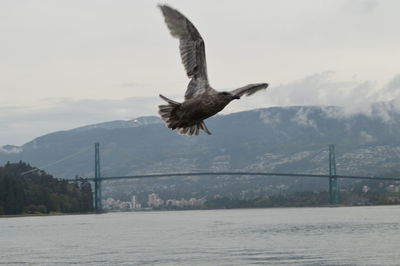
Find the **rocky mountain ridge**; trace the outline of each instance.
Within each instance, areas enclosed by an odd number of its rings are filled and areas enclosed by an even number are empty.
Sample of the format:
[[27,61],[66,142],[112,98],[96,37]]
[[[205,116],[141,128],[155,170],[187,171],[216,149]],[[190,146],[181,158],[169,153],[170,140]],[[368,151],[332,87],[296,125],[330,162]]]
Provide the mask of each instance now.
[[375,174],[396,169],[400,166],[400,114],[392,110],[386,110],[385,116],[376,116],[383,111],[375,109],[375,113],[346,115],[340,107],[299,106],[282,108],[276,107],[217,116],[206,121],[213,136],[188,137],[179,135],[165,127],[158,117],[143,117],[128,121],[112,121],[49,134],[37,138],[20,147],[9,145],[2,147],[0,151],[0,163],[23,160],[35,166],[43,168],[52,174],[65,178],[71,178],[76,175],[85,176],[93,176],[93,145],[96,141],[101,143],[102,172],[106,175],[125,175],[143,173],[207,170],[215,171],[224,170],[250,170],[284,172],[297,171],[313,173],[326,173],[327,165],[327,146],[332,143],[336,144],[338,169],[343,174]]

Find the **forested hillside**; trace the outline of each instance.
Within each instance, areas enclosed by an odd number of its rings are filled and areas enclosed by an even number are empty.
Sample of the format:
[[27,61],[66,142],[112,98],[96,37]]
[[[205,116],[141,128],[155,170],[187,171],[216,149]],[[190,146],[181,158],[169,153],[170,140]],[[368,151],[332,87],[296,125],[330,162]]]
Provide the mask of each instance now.
[[93,210],[92,192],[90,183],[83,180],[78,181],[74,184],[69,183],[65,180],[57,179],[52,176],[47,174],[43,171],[36,169],[25,163],[21,162],[17,163],[8,163],[4,166],[0,168],[0,215],[4,214],[8,215],[15,214],[58,213],[89,212]]

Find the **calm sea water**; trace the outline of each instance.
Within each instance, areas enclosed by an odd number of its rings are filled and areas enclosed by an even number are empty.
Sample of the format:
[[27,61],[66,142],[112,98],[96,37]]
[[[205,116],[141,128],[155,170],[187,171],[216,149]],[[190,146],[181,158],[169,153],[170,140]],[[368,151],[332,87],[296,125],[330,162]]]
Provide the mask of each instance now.
[[382,206],[377,207],[305,208],[293,208],[191,211],[113,213],[97,215],[82,215],[6,218],[0,219],[0,264],[11,265],[141,265],[252,265],[258,264],[275,265],[400,265],[400,206]]

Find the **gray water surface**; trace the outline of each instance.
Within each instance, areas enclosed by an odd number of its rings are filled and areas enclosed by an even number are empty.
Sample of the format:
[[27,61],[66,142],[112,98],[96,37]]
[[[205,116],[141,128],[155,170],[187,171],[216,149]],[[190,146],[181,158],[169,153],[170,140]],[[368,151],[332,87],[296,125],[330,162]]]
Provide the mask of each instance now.
[[181,211],[114,213],[95,215],[78,215],[4,218],[0,219],[0,264],[11,265],[150,265],[300,265],[400,265],[400,206],[382,206],[378,207],[304,208],[249,209],[223,210]]

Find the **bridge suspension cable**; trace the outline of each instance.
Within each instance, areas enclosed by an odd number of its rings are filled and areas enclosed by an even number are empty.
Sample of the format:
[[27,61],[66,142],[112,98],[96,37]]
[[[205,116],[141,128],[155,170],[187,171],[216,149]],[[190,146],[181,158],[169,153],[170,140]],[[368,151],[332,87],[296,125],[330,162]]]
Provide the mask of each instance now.
[[52,166],[69,159],[75,157],[80,154],[89,150],[92,149],[92,145],[91,145],[81,149],[77,152],[66,156],[60,159],[53,162],[39,167],[35,167],[34,169],[24,172],[23,172],[20,174],[21,176],[38,171],[42,171],[41,170]]

